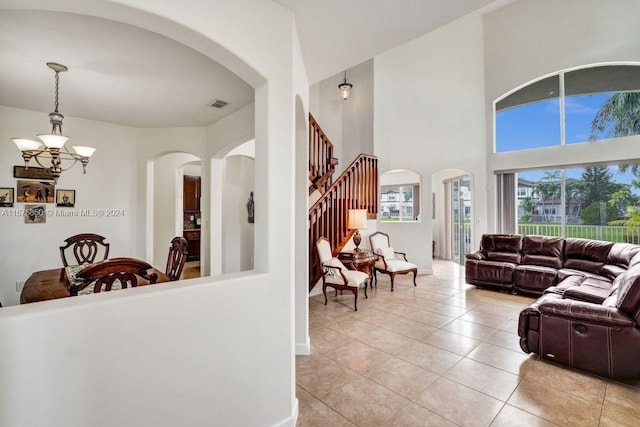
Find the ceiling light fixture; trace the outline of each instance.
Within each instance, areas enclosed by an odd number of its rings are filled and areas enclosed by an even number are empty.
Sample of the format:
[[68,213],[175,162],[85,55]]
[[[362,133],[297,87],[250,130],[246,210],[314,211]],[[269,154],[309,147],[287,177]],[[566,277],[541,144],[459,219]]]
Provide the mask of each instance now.
[[352,84],[347,82],[346,71],[345,69],[344,74],[344,78],[343,82],[338,85],[338,87],[341,93],[343,100],[348,100],[348,99],[350,95],[350,91],[353,86]]
[[[86,167],[90,158],[97,149],[93,147],[83,146],[73,146],[74,153],[70,151],[66,148],[65,143],[70,138],[62,135],[62,123],[64,116],[58,111],[59,103],[58,89],[59,83],[59,73],[68,71],[67,67],[60,64],[50,62],[46,65],[55,72],[55,111],[49,114],[52,130],[51,134],[40,134],[36,136],[43,142],[28,139],[16,138],[11,138],[21,152],[25,163],[25,169],[28,169],[29,161],[33,158],[41,167],[50,169],[56,183],[61,173],[75,165],[79,160],[83,167],[83,173],[86,173]],[[62,169],[62,160],[73,160],[73,163]],[[44,166],[40,159],[50,159],[50,166]],[[41,147],[44,142],[44,148]]]

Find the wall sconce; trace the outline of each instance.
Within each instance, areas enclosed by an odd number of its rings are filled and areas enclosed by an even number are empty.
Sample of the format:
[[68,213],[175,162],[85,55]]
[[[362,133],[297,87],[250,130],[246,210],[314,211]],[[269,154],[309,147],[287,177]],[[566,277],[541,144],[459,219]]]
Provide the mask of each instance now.
[[339,90],[340,90],[343,100],[348,100],[348,99],[350,95],[350,91],[353,85],[352,84],[347,82],[346,71],[345,69],[344,74],[344,78],[343,82],[338,85]]
[[348,228],[357,230],[353,236],[353,241],[356,247],[355,246],[354,252],[360,252],[359,245],[361,242],[361,236],[358,229],[367,229],[368,224],[367,221],[367,209],[349,209],[348,214]]

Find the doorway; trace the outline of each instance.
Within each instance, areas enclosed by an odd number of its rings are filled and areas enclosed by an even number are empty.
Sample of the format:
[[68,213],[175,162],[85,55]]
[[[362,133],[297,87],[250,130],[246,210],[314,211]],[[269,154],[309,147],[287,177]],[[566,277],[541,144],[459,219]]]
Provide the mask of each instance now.
[[447,207],[450,226],[450,234],[451,260],[461,265],[465,264],[465,255],[471,251],[471,180],[470,176],[466,175],[445,182],[445,186],[449,188],[449,198],[451,202]]

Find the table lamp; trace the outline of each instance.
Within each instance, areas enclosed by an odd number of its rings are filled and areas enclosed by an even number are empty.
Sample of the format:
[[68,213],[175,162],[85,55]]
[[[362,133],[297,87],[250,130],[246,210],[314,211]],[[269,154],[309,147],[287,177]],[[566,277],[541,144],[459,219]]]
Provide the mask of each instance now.
[[367,229],[367,209],[349,209],[348,214],[348,228],[357,230],[353,236],[353,241],[355,245],[354,252],[360,252],[359,245],[361,242],[361,236],[358,229]]

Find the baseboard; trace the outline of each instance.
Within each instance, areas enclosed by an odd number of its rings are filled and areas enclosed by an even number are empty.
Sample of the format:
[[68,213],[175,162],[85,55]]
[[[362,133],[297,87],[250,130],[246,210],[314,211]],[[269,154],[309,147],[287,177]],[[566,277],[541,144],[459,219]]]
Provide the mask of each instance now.
[[296,343],[295,348],[295,354],[298,355],[310,355],[310,338],[308,334],[306,337],[306,342],[302,343]]
[[299,403],[297,397],[294,402],[294,407],[291,416],[279,423],[273,425],[276,427],[295,427],[297,422],[299,410]]

